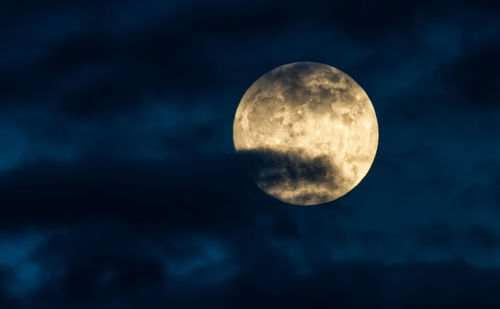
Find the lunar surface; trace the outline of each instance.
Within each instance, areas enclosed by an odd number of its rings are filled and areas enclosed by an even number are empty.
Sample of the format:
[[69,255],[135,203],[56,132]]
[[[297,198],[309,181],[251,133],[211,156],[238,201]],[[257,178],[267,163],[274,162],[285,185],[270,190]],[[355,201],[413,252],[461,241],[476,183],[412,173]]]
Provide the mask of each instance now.
[[360,183],[372,165],[378,145],[378,125],[376,115],[371,102],[364,90],[348,75],[337,69],[327,65],[309,62],[297,62],[278,67],[267,73],[254,82],[244,95],[236,111],[233,128],[234,147],[251,176],[259,187],[268,194],[284,202],[297,205],[314,205],[329,202],[343,196]]

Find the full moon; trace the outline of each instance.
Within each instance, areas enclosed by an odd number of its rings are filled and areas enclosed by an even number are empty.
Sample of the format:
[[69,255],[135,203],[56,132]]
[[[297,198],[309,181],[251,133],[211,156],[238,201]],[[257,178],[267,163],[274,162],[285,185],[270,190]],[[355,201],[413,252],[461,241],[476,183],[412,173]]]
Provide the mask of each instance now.
[[233,127],[233,138],[235,150],[243,160],[245,166],[258,187],[268,194],[286,203],[305,206],[327,203],[344,195],[358,185],[368,172],[373,162],[378,144],[378,123],[372,103],[363,89],[347,74],[331,66],[310,62],[297,62],[278,67],[265,74],[252,84],[242,98],[236,112]]

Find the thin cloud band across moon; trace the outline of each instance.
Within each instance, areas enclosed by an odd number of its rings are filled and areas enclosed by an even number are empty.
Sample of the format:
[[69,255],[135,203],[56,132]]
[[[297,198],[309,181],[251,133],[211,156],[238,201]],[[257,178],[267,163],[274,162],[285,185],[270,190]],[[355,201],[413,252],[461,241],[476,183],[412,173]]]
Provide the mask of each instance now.
[[244,161],[249,174],[258,187],[271,196],[289,204],[308,206],[326,203],[342,197],[358,185],[368,172],[374,160],[378,144],[378,123],[373,105],[364,90],[347,74],[333,67],[323,64],[311,62],[295,62],[278,67],[266,73],[253,83],[243,96],[236,111],[233,127],[233,139],[236,152]]

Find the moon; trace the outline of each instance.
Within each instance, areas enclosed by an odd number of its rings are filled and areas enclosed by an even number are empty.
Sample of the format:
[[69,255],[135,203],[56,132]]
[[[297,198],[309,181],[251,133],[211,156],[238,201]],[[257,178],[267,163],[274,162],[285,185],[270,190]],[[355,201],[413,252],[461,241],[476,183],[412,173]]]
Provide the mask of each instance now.
[[243,96],[236,111],[233,126],[233,138],[235,150],[259,188],[268,194],[286,203],[304,206],[322,204],[338,199],[358,185],[368,172],[374,160],[378,144],[378,123],[374,108],[367,94],[352,78],[342,71],[328,65],[311,62],[296,62],[280,66],[266,73],[253,83]]

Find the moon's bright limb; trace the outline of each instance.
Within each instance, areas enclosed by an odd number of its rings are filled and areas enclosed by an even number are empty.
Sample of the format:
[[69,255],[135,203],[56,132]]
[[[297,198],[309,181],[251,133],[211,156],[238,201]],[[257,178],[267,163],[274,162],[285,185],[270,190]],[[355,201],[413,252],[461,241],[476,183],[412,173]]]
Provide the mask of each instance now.
[[346,194],[360,182],[370,169],[376,153],[378,142],[378,123],[372,103],[365,92],[353,79],[343,72],[328,65],[309,62],[297,62],[278,67],[260,77],[245,93],[236,112],[233,128],[233,138],[236,151],[243,156],[251,174],[259,187],[268,194],[284,202],[299,205],[312,205],[324,203],[334,200]]

